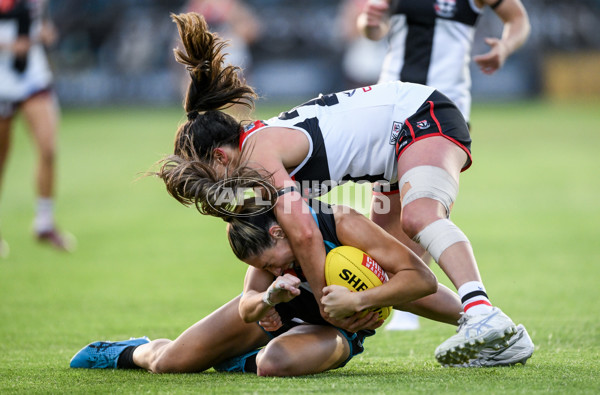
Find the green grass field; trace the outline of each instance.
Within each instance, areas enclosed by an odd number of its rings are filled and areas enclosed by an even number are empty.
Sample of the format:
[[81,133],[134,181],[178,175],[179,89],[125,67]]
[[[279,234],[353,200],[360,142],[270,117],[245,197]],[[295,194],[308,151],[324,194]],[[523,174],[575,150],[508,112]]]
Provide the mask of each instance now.
[[[22,126],[17,131],[2,190],[0,213],[2,235],[11,245],[11,257],[0,262],[0,393],[451,393],[600,393],[600,310],[598,306],[600,273],[600,158],[600,117],[597,103],[520,102],[511,104],[478,105],[472,110],[474,166],[463,175],[453,218],[471,239],[491,301],[503,308],[514,320],[526,324],[537,350],[526,366],[488,369],[449,369],[438,366],[433,356],[435,346],[454,333],[453,327],[423,320],[417,332],[380,332],[366,343],[367,350],[344,368],[319,375],[297,378],[260,378],[253,375],[206,373],[181,375],[154,375],[140,371],[105,371],[71,370],[68,365],[73,354],[88,342],[142,336],[172,338],[241,291],[245,265],[235,260],[226,241],[223,221],[204,217],[176,203],[165,191],[162,183],[153,178],[137,178],[172,148],[173,132],[184,117],[180,109],[73,110],[64,112],[60,138],[57,215],[60,226],[78,236],[78,250],[69,256],[36,244],[31,235],[34,201],[33,183],[34,149]],[[441,282],[448,284],[446,277],[434,266]],[[276,115],[278,108],[259,115]]]

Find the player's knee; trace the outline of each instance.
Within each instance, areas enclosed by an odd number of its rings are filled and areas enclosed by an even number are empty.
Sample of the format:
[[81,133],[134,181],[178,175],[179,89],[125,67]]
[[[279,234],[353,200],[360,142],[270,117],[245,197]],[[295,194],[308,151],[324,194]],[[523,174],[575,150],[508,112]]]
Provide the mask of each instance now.
[[443,218],[431,223],[421,230],[417,235],[413,237],[413,241],[418,243],[429,252],[435,261],[439,263],[439,260],[444,251],[455,244],[461,242],[469,243],[469,240],[465,234],[454,224],[448,219]]
[[257,356],[257,376],[273,376],[278,377],[285,376],[289,376],[292,368],[292,362],[288,352],[285,348],[273,341]]
[[412,239],[417,235],[419,231],[425,227],[429,223],[425,217],[423,212],[419,212],[418,210],[413,210],[408,208],[402,213],[401,220],[401,226],[404,233]]
[[450,211],[458,192],[458,185],[454,178],[444,169],[433,166],[417,166],[407,171],[400,179],[399,184],[402,196],[402,229],[409,237],[413,238],[429,224],[440,219],[449,217]]
[[46,146],[40,148],[40,152],[39,153],[41,162],[46,165],[50,165],[54,163],[56,155],[56,149],[52,146]]

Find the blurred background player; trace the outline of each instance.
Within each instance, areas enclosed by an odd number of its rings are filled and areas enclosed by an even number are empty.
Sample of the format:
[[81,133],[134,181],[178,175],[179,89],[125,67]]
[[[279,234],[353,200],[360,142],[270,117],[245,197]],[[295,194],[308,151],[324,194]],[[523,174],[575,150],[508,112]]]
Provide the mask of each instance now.
[[336,23],[336,32],[340,41],[344,48],[341,66],[345,78],[344,83],[348,89],[370,85],[376,83],[379,77],[381,70],[383,59],[387,51],[387,43],[383,40],[370,40],[358,29],[356,21],[365,8],[368,0],[346,0],[341,3],[338,11]]
[[[423,84],[434,87],[449,97],[457,106],[469,123],[471,106],[471,80],[469,67],[476,24],[485,6],[489,6],[504,23],[501,38],[489,37],[484,40],[490,48],[489,52],[472,57],[482,72],[489,76],[501,68],[508,57],[525,43],[529,35],[530,25],[527,13],[520,0],[369,0],[357,20],[357,26],[364,36],[372,40],[386,39],[388,45],[378,82],[398,80]],[[419,325],[417,317],[409,313],[395,311],[386,329],[397,330],[417,329]],[[393,226],[398,224],[385,220],[391,217],[371,212],[371,218],[395,236],[402,233]],[[429,258],[420,246],[413,244],[415,250],[427,262]]]
[[[60,250],[68,251],[73,248],[72,236],[63,234],[58,231],[54,220],[55,154],[59,113],[56,98],[51,89],[52,75],[46,56],[44,46],[54,43],[56,39],[56,31],[45,13],[47,2],[43,0],[0,0],[0,181],[3,173],[10,146],[11,131],[16,112],[20,109],[39,152],[36,183],[38,196],[34,230],[37,240],[50,245]],[[7,244],[3,241],[0,245],[0,255],[7,255]]]

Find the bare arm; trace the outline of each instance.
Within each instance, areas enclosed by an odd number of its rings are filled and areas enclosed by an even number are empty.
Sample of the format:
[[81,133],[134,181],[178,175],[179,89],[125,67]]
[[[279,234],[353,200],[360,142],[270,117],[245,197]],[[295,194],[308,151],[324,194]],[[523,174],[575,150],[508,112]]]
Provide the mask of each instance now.
[[361,214],[347,207],[337,205],[335,214],[337,233],[338,238],[342,244],[356,247],[367,253],[378,262],[390,277],[389,281],[379,287],[372,288],[361,292],[351,292],[341,287],[327,287],[323,301],[325,305],[325,311],[337,318],[369,308],[387,306],[398,306],[436,292],[437,288],[437,280],[435,276],[422,260],[407,247],[374,223]]
[[250,44],[256,41],[260,34],[260,25],[253,11],[242,2],[235,2],[229,16],[229,22],[232,28],[238,36],[242,38],[246,43]]
[[366,4],[364,9],[359,15],[356,22],[358,30],[367,38],[374,41],[377,41],[383,38],[388,32],[390,27],[389,20],[389,0],[369,0]]
[[[502,35],[500,39],[492,37],[485,38],[486,44],[490,46],[490,51],[484,54],[474,56],[473,60],[477,63],[483,73],[488,74],[492,74],[496,71],[501,68],[508,57],[525,43],[530,33],[530,22],[526,11],[520,0],[503,0],[501,4],[494,10],[504,24]],[[492,5],[497,2],[495,0],[480,0],[483,4]]]
[[[294,191],[280,196],[274,208],[277,221],[284,231],[290,243],[295,257],[312,289],[321,312],[325,317],[320,300],[325,283],[324,274],[324,266],[326,254],[321,233],[311,214],[308,206],[302,198],[299,192]],[[250,160],[260,164],[266,172],[272,175],[276,189],[292,186],[296,183],[290,178],[286,167],[294,167],[302,161],[308,151],[308,141],[302,132],[284,131],[273,128],[260,132],[261,138],[252,140],[251,156]]]

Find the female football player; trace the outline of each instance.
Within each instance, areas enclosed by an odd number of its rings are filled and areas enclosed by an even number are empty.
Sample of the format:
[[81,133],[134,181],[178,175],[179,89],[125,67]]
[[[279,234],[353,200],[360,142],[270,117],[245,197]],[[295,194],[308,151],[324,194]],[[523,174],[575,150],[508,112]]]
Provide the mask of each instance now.
[[[398,202],[391,204],[387,195],[381,195],[382,211],[392,212],[384,218],[397,224],[406,236],[404,244],[415,243],[432,256],[457,288],[465,313],[458,332],[440,345],[434,354],[440,363],[469,362],[485,347],[502,346],[518,331],[513,321],[490,302],[483,285],[469,239],[448,217],[458,192],[459,174],[471,165],[470,137],[464,117],[452,102],[433,88],[417,84],[394,82],[318,97],[266,121],[255,121],[244,127],[235,119],[219,110],[236,103],[252,104],[256,94],[240,78],[236,67],[223,64],[223,48],[227,44],[210,32],[201,16],[191,13],[173,16],[185,49],[175,51],[177,60],[186,66],[192,78],[184,104],[189,120],[180,127],[176,135],[174,154],[166,159],[158,173],[165,183],[169,193],[183,204],[194,204],[202,214],[212,214],[219,209],[223,180],[246,182],[258,172],[272,178],[276,188],[288,190],[277,202],[274,209],[277,220],[288,237],[295,256],[311,286],[324,317],[328,318],[321,303],[325,254],[322,237],[310,215],[300,193],[305,191],[317,195],[327,192],[329,187],[346,180],[380,181]],[[298,182],[303,190],[292,189]]]
[[[460,302],[454,293],[442,285],[438,286],[434,274],[413,252],[367,218],[345,206],[330,206],[314,201],[311,217],[320,231],[327,249],[342,245],[352,245],[370,254],[388,274],[390,280],[379,287],[352,293],[340,286],[325,288],[323,302],[326,312],[338,315],[346,330],[332,325],[321,317],[319,306],[295,258],[288,238],[271,211],[251,216],[227,217],[229,241],[237,257],[250,265],[246,275],[243,293],[185,331],[176,340],[160,339],[150,341],[145,337],[119,342],[95,342],[83,348],[71,359],[71,368],[143,368],[155,373],[178,372],[200,372],[214,366],[217,371],[255,372],[263,376],[292,376],[316,373],[343,366],[355,355],[363,351],[363,340],[382,324],[374,311],[362,317],[357,313],[367,308],[389,306],[410,310],[447,323],[456,323],[460,315]],[[252,212],[248,205],[243,206],[241,216]]]
[[[52,90],[52,75],[43,46],[53,44],[56,39],[56,31],[50,20],[46,16],[48,1],[32,1],[21,0],[0,2],[0,185],[10,150],[11,134],[17,113],[21,110],[38,152],[38,160],[36,181],[37,195],[36,213],[33,225],[35,236],[39,242],[49,245],[61,251],[71,251],[75,246],[74,236],[57,230],[54,217],[55,173],[56,141],[58,132],[59,111],[56,98]],[[0,258],[8,254],[8,245],[0,236]]]
[[[451,99],[461,111],[468,123],[470,119],[471,105],[471,81],[470,64],[472,59],[484,74],[490,75],[499,70],[510,55],[525,43],[530,32],[529,18],[521,0],[461,0],[451,1],[425,0],[372,0],[360,2],[364,8],[356,20],[357,30],[363,35],[363,39],[380,40],[388,45],[379,76],[379,82],[398,80],[429,85],[434,87]],[[490,47],[488,52],[471,57],[475,40],[475,29],[485,11],[494,11],[503,25],[501,37],[487,37],[484,42]],[[408,315],[395,313],[386,329],[401,329],[403,325],[418,326],[418,321]],[[395,229],[392,222],[387,230],[393,234]],[[376,212],[371,217],[377,222]],[[483,10],[487,4],[490,10]],[[380,220],[378,224],[386,226]],[[425,261],[430,260],[422,256]]]

